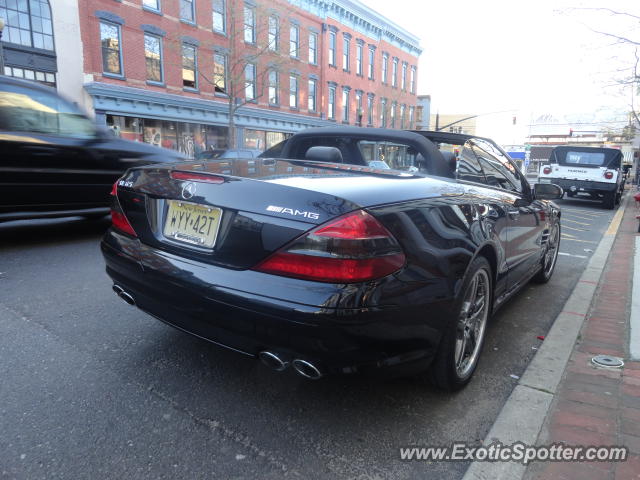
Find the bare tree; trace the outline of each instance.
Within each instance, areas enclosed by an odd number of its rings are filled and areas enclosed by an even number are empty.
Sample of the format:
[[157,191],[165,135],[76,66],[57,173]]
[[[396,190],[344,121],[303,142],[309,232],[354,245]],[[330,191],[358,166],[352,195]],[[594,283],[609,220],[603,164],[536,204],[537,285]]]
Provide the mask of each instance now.
[[[259,4],[251,5],[232,0],[219,3],[225,7],[225,13],[220,28],[225,30],[228,41],[227,45],[214,45],[214,65],[212,71],[201,68],[197,69],[198,78],[213,87],[220,98],[224,98],[227,104],[228,122],[227,144],[229,148],[235,148],[237,144],[237,129],[236,122],[238,110],[247,105],[255,103],[270,93],[269,103],[277,103],[284,77],[283,73],[286,65],[290,64],[292,57],[297,57],[309,43],[302,43],[302,28],[297,27],[297,51],[290,51],[291,40],[290,25],[285,25],[285,13],[275,1],[268,6]],[[174,39],[169,47],[179,52],[182,59],[183,76],[190,71],[196,72],[195,66],[190,64],[191,60],[184,53],[184,44],[178,39]]]
[[[626,11],[621,11],[605,7],[598,7],[590,8],[585,7],[569,9],[573,11],[591,12],[600,15],[607,15],[621,21],[621,26],[616,32],[606,31],[586,25],[590,30],[612,42],[608,45],[622,48],[624,58],[622,67],[617,69],[614,73],[613,84],[623,88],[630,96],[630,114],[635,124],[640,126],[640,108],[637,104],[637,98],[640,93],[640,15]],[[625,127],[624,137],[633,136],[633,125]],[[624,21],[630,21],[629,25],[623,27]]]

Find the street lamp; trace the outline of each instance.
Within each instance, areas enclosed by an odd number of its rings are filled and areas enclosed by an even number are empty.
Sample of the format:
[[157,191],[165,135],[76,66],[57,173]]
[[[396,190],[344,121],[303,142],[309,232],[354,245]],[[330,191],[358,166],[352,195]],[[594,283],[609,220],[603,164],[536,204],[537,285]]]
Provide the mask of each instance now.
[[0,17],[0,75],[4,75],[4,61],[2,43],[2,35],[5,24],[5,23],[4,19]]

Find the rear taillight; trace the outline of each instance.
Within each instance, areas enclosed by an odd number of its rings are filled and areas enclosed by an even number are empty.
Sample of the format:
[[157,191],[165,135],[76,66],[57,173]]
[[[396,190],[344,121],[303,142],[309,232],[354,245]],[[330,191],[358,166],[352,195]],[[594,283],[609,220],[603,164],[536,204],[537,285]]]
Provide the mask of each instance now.
[[219,176],[215,175],[192,172],[173,171],[170,173],[170,177],[175,180],[192,181],[208,183],[221,184],[225,181],[224,177]]
[[340,217],[316,228],[298,238],[257,265],[254,270],[266,273],[322,282],[337,283],[351,283],[367,281],[384,277],[400,269],[405,264],[405,255],[392,234],[377,220],[365,211],[359,210]]
[[550,175],[552,171],[551,167],[547,166],[546,165],[543,169],[543,174],[548,175],[549,173]]
[[613,172],[609,171],[606,171],[604,174],[605,179],[612,179],[614,175]]
[[116,181],[112,187],[111,196],[111,209],[112,227],[122,232],[132,236],[137,237],[136,233],[123,212],[120,205],[117,195],[117,185],[118,181]]

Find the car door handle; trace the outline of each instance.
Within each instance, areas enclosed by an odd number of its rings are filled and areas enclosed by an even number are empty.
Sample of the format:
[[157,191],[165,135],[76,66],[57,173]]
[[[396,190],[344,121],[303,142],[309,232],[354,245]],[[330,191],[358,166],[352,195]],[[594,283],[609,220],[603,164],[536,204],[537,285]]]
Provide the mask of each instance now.
[[519,209],[509,209],[508,212],[509,217],[513,218],[517,218],[520,214],[520,213]]

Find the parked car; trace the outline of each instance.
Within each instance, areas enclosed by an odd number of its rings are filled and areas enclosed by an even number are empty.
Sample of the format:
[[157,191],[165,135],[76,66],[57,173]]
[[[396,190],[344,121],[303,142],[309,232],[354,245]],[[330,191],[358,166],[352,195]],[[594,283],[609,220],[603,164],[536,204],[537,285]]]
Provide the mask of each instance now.
[[[135,167],[119,180],[113,190],[113,224],[100,244],[114,290],[122,299],[166,323],[204,339],[256,358],[279,372],[291,367],[300,375],[314,379],[327,375],[385,370],[395,373],[428,375],[441,389],[461,389],[470,379],[478,363],[489,317],[530,280],[546,283],[554,272],[560,239],[560,210],[550,200],[562,197],[562,189],[551,184],[531,186],[505,153],[490,140],[463,135],[404,132],[378,129],[333,128],[316,131],[318,139],[334,138],[333,147],[309,141],[303,159],[266,158],[235,161],[223,167],[217,161]],[[378,161],[381,153],[391,169],[352,164],[347,161]]]
[[558,146],[553,149],[551,155],[549,163],[540,167],[539,179],[540,183],[553,183],[561,186],[569,197],[581,198],[601,201],[605,208],[614,209],[620,202],[626,179],[626,173],[622,167],[622,153],[619,149],[596,147],[568,146]]
[[198,160],[229,159],[246,158],[244,159],[258,157],[263,151],[256,149],[214,149],[212,150],[208,150],[198,153],[195,158]]
[[56,217],[72,215],[99,216],[109,213],[110,190],[114,182],[128,167],[160,162],[173,162],[186,159],[182,154],[146,144],[118,139],[106,130],[102,130],[73,104],[60,97],[55,90],[32,82],[0,75],[0,221],[31,218]]

